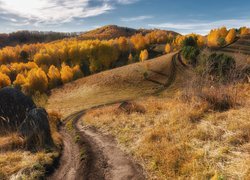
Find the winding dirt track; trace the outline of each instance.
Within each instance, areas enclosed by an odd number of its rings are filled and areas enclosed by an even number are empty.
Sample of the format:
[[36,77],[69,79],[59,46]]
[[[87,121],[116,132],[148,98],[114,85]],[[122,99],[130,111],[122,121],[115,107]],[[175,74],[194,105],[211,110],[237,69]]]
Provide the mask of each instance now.
[[100,133],[96,130],[92,128],[82,126],[81,121],[77,121],[76,127],[79,131],[81,135],[85,140],[89,147],[88,157],[90,157],[89,162],[88,171],[86,175],[87,179],[92,179],[90,180],[98,179],[127,180],[141,180],[145,179],[142,169],[127,155],[123,151],[119,149],[115,140],[111,137]]
[[[82,167],[83,163],[81,161],[81,155],[80,148],[75,142],[71,135],[67,132],[67,131],[64,126],[59,133],[62,135],[63,143],[64,146],[60,160],[59,168],[50,176],[45,179],[52,180],[68,180],[81,179],[84,175],[84,168]],[[64,120],[68,121],[72,119],[78,119],[82,116],[82,112],[79,113],[71,115]]]
[[80,154],[80,150],[79,149],[74,143],[71,136],[67,133],[66,134],[66,130],[61,130],[61,133],[63,140],[64,147],[60,161],[60,167],[52,176],[47,178],[48,179],[76,179],[76,177],[78,173],[80,161],[79,162],[80,158],[79,156]]
[[[86,110],[83,110],[70,115],[65,120],[65,122],[72,120],[74,129],[80,138],[80,141],[77,145],[72,137],[72,136],[67,133],[65,129],[62,129],[61,134],[62,132],[64,147],[59,166],[53,174],[46,179],[53,180],[78,180],[82,179],[87,180],[142,180],[147,178],[140,166],[132,160],[132,158],[121,150],[118,146],[114,138],[107,135],[103,135],[94,128],[86,127],[82,125],[80,120],[84,117]],[[174,54],[171,63],[171,69],[170,75],[166,83],[162,84],[161,90],[164,90],[174,82],[176,75],[176,71],[177,69],[176,64],[178,61],[184,67],[185,65],[178,54]],[[87,110],[96,108],[103,106],[104,105],[93,107]],[[105,105],[118,103],[119,102],[114,102]],[[155,93],[159,93],[159,89],[158,91]],[[83,147],[84,149],[84,155],[83,152]]]

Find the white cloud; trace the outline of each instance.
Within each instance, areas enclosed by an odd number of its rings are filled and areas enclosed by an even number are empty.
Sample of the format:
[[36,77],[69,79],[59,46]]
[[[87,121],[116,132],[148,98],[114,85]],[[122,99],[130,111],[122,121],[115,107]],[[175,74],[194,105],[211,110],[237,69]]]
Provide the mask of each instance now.
[[148,26],[156,28],[160,28],[176,30],[181,33],[186,34],[194,32],[195,33],[206,34],[212,29],[218,28],[224,26],[225,26],[228,28],[238,28],[244,26],[249,26],[250,22],[250,19],[231,19],[227,20],[216,21],[204,22],[197,22],[197,21],[189,23],[169,23],[153,24],[149,24]]
[[140,0],[116,0],[118,3],[123,4],[131,4],[136,2]]
[[78,17],[82,18],[99,15],[105,13],[113,8],[107,4],[101,4],[100,6],[92,7],[89,6],[89,0],[78,0],[66,1],[58,0],[54,1],[48,0],[7,0],[5,1],[1,1],[0,7],[6,12],[17,16],[23,18],[28,19],[37,23],[51,23],[68,22],[72,20],[73,18]]
[[5,16],[1,17],[0,16],[1,19],[7,21],[16,22],[18,21],[14,18],[8,17],[3,17]]
[[[92,5],[91,0],[0,0],[0,15],[3,14],[6,16],[13,16],[17,17],[20,21],[22,20],[26,22],[28,20],[32,24],[59,24],[72,21],[75,18],[84,18],[96,16],[106,13],[115,8],[115,4],[128,4],[136,2],[138,0],[100,0],[96,1],[95,5]],[[23,24],[23,21],[18,23]]]
[[123,18],[121,18],[121,21],[127,22],[138,21],[142,20],[149,19],[153,18],[153,16],[139,16],[135,17]]

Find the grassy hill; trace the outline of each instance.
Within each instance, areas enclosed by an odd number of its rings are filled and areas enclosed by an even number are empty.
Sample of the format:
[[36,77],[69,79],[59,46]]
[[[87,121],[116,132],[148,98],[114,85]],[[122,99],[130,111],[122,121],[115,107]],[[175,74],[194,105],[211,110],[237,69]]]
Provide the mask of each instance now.
[[[134,98],[152,93],[157,89],[161,87],[159,84],[156,84],[151,81],[145,80],[144,73],[147,72],[149,77],[153,80],[157,80],[163,83],[167,80],[170,72],[170,68],[173,54],[169,54],[148,61],[143,63],[136,63],[111,70],[106,71],[87,77],[78,80],[67,84],[61,88],[53,89],[49,99],[47,108],[50,110],[54,110],[62,114],[63,117],[83,109],[87,109],[94,106],[129,99],[134,99]],[[147,69],[154,69],[162,72],[166,71],[166,76],[161,76]],[[62,94],[66,94],[67,92],[67,97],[61,98]]]
[[[102,134],[108,134],[114,136],[123,150],[134,158],[145,170],[149,179],[250,179],[250,124],[249,120],[250,112],[250,88],[249,84],[241,82],[211,84],[204,78],[196,74],[191,67],[183,63],[180,56],[175,53],[172,53],[146,61],[132,64],[110,70],[106,70],[99,73],[82,78],[51,90],[46,107],[49,112],[57,112],[64,118],[82,110],[87,110],[82,119],[83,127],[92,127]],[[8,151],[0,155],[0,170],[0,177],[8,177],[13,174],[17,174],[27,166],[36,168],[35,164],[44,159],[49,161],[41,163],[41,167],[51,163],[55,155],[46,153],[28,154],[24,151]],[[138,30],[114,26],[106,26],[83,34],[78,38],[89,39],[107,39],[122,36],[129,36],[139,32],[146,34],[155,30]],[[246,35],[242,37],[235,43],[225,48],[223,52],[244,53],[248,52],[250,36]],[[12,143],[21,144],[17,135],[0,137],[0,149],[12,147]],[[60,146],[62,140],[56,125],[52,124],[54,128],[54,139]],[[19,163],[22,157],[30,157],[29,161],[20,168]],[[129,109],[120,108],[124,101],[130,105]],[[164,45],[157,45],[156,49],[160,51],[164,50]],[[74,128],[74,124],[67,123],[66,128]],[[69,160],[75,154],[68,153]],[[58,44],[59,49],[62,50],[62,44]],[[59,52],[55,51],[55,56]],[[163,31],[171,33],[175,32]],[[101,107],[98,105],[106,105]],[[46,171],[42,168],[42,172]]]
[[[122,36],[127,37],[129,37],[139,33],[141,33],[144,35],[153,31],[154,30],[138,29],[139,30],[135,29],[126,27],[120,27],[116,25],[108,25],[83,33],[79,36],[79,39],[83,40],[96,39],[101,39],[99,40],[108,39],[112,39],[117,38]],[[170,31],[160,30],[168,33],[172,33],[175,36],[179,34],[173,31]]]
[[[111,134],[116,138],[122,148],[131,155],[141,164],[148,174],[148,179],[225,179],[248,179],[250,175],[249,147],[250,139],[249,109],[250,107],[249,84],[226,85],[218,84],[214,86],[197,76],[188,68],[184,68],[180,61],[174,61],[174,53],[141,63],[138,63],[107,71],[75,81],[52,91],[47,108],[58,111],[65,117],[77,111],[105,104],[106,106],[90,110],[82,119],[83,125],[87,127],[95,127],[104,134]],[[133,104],[129,112],[120,108],[121,102],[128,100]],[[161,91],[161,84],[166,83],[169,79],[173,80],[171,85]],[[230,103],[229,108],[222,110],[217,108],[225,103]],[[175,77],[171,75],[175,66]],[[160,93],[154,94],[155,90]]]

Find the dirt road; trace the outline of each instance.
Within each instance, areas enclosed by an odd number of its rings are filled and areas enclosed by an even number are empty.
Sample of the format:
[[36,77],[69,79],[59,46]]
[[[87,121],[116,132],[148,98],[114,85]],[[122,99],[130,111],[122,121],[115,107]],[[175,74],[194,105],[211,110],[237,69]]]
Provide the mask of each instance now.
[[52,176],[47,178],[48,179],[52,179],[50,180],[56,179],[60,180],[65,179],[76,179],[76,175],[78,170],[79,170],[80,159],[79,156],[80,152],[78,146],[75,145],[71,136],[64,130],[62,130],[61,133],[63,140],[64,147],[60,161],[60,166]]
[[[64,144],[64,148],[60,163],[58,168],[52,176],[47,178],[51,180],[78,180],[82,179],[87,180],[140,180],[147,179],[141,167],[127,154],[122,151],[118,146],[114,138],[108,135],[102,134],[95,129],[83,126],[81,123],[84,116],[85,111],[95,108],[101,107],[95,104],[91,107],[85,108],[85,110],[79,111],[68,116],[67,117],[64,122],[71,121],[73,122],[73,128],[79,139],[78,143],[75,143],[74,138],[63,129],[62,132]],[[162,76],[163,83],[159,82],[159,83],[151,84],[151,88],[158,86],[155,92],[168,87],[175,81],[177,68],[184,68],[185,64],[181,60],[177,54],[174,54],[170,63],[171,64],[168,68],[167,75],[165,75],[159,71],[158,74]],[[121,102],[119,98],[115,102],[110,100],[105,103],[106,105]],[[157,80],[151,79],[151,83]],[[151,78],[158,77],[154,75]],[[132,93],[130,97],[134,98]]]
[[134,162],[130,156],[126,154],[120,149],[118,147],[116,142],[113,137],[106,135],[101,134],[101,133],[94,129],[89,127],[85,127],[81,125],[82,121],[78,120],[76,126],[79,131],[81,135],[89,146],[89,166],[89,170],[87,175],[87,179],[93,180],[100,179],[124,180],[142,180],[146,178],[143,174],[142,168]]
[[[73,121],[73,125],[77,134],[81,137],[80,144],[76,144],[74,140],[71,135],[67,133],[65,129],[62,129],[61,132],[63,139],[64,148],[58,169],[49,177],[46,179],[53,180],[81,180],[79,179],[88,180],[141,180],[145,179],[142,168],[137,164],[126,154],[120,149],[118,147],[113,137],[99,133],[98,131],[92,128],[85,127],[81,125],[81,117],[84,118],[84,112],[86,111],[81,111],[69,116],[67,120]],[[88,158],[83,161],[82,157]],[[84,147],[84,153],[82,151]]]

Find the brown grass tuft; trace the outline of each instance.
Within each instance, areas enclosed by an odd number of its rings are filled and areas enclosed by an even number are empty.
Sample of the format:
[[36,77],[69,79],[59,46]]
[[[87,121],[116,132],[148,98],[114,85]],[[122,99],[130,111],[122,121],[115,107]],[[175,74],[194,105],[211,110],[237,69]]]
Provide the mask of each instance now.
[[129,102],[125,101],[126,102],[121,103],[118,109],[117,108],[117,113],[121,113],[122,112],[130,114],[133,113],[137,112],[138,113],[144,113],[146,112],[145,108],[141,105],[137,103],[133,102]]
[[14,150],[22,147],[23,141],[23,139],[19,137],[17,133],[12,133],[14,134],[11,134],[3,136],[0,137],[0,151]]
[[56,112],[52,111],[53,112],[49,112],[49,119],[50,127],[52,135],[52,138],[57,146],[60,147],[62,146],[62,138],[59,132],[59,130],[61,123],[61,115]]

